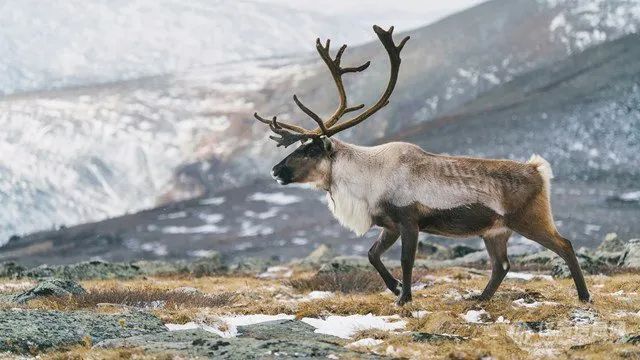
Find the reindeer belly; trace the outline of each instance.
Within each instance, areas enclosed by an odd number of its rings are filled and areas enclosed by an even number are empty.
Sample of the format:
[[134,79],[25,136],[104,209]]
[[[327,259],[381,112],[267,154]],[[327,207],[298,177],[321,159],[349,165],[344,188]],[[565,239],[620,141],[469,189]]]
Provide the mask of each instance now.
[[419,225],[421,231],[438,235],[447,236],[465,236],[478,235],[493,227],[501,217],[500,215],[490,208],[479,203],[474,203],[446,209],[431,209],[427,212],[421,215],[418,221]]

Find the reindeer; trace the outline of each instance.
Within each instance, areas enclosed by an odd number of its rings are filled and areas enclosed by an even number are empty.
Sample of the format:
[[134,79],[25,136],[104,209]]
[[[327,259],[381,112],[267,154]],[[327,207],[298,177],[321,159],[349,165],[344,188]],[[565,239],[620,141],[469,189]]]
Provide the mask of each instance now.
[[[581,301],[589,301],[589,293],[570,241],[560,235],[555,226],[550,205],[550,182],[552,171],[548,161],[534,154],[528,162],[439,155],[426,152],[411,143],[392,142],[370,147],[353,145],[331,137],[336,134],[359,124],[387,105],[396,83],[401,62],[400,52],[408,40],[408,35],[397,46],[392,38],[393,27],[386,31],[375,25],[374,30],[388,54],[391,66],[389,81],[384,92],[374,105],[348,120],[340,121],[345,114],[363,109],[365,104],[349,107],[342,78],[344,74],[361,72],[369,66],[369,62],[357,67],[342,67],[341,59],[347,45],[340,48],[333,59],[330,54],[328,39],[324,45],[317,39],[316,49],[331,73],[339,95],[339,105],[330,117],[324,120],[306,106],[294,95],[293,100],[302,111],[314,120],[318,127],[311,130],[254,114],[257,120],[268,125],[274,134],[270,138],[285,148],[299,141],[301,145],[272,169],[272,177],[282,185],[293,183],[308,183],[327,192],[328,208],[342,225],[361,236],[375,224],[383,229],[368,253],[370,262],[380,275],[388,288],[397,296],[396,304],[400,306],[412,300],[411,282],[419,232],[451,237],[481,236],[490,258],[492,268],[490,280],[478,300],[488,300],[493,296],[510,268],[507,252],[507,242],[514,231],[557,253],[568,265]],[[402,281],[395,279],[382,262],[381,255],[401,237]]]

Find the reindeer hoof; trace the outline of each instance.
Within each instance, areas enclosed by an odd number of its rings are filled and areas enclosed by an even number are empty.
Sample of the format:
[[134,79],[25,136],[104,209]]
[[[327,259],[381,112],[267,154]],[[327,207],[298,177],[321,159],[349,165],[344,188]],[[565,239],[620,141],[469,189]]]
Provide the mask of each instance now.
[[412,297],[410,293],[408,294],[400,294],[397,299],[395,303],[395,305],[400,307],[406,304],[407,303],[412,301]]
[[401,282],[397,281],[395,287],[390,290],[395,294],[393,295],[399,296],[402,292],[402,286],[403,286]]

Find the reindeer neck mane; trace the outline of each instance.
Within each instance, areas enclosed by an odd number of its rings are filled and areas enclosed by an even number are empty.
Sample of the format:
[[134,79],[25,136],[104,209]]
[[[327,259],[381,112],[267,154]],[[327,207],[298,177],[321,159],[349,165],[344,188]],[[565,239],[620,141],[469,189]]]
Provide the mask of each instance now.
[[338,221],[344,226],[352,230],[358,235],[362,235],[368,231],[372,224],[371,213],[377,199],[375,192],[375,183],[372,179],[378,161],[375,149],[370,147],[362,147],[334,140],[335,152],[331,167],[330,182],[327,198],[329,208]]

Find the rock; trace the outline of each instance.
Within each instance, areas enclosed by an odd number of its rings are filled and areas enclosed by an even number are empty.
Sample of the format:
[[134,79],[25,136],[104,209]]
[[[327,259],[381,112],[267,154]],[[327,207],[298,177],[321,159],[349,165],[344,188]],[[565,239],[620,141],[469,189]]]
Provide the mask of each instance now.
[[185,330],[132,337],[133,338],[108,340],[95,345],[99,348],[139,347],[150,353],[155,352],[171,351],[190,357],[197,357],[221,359],[306,358],[325,358],[329,357],[374,359],[380,357],[376,355],[356,352],[343,347],[343,341],[336,337],[314,333],[313,327],[296,320],[279,320],[257,324],[239,327],[239,336],[234,338],[221,338],[217,335],[200,330]]
[[237,273],[248,273],[253,274],[265,272],[268,268],[272,266],[279,265],[279,261],[275,258],[268,259],[262,258],[251,257],[239,259],[234,263],[229,266],[229,271]]
[[[603,268],[606,268],[606,264],[602,261],[585,253],[578,252],[576,256],[583,272],[589,274],[597,274],[601,272]],[[551,265],[552,263],[551,275],[556,278],[570,278],[571,276],[570,272],[564,260],[558,257],[552,260]]]
[[442,260],[448,257],[448,249],[444,246],[438,244],[432,243],[421,238],[418,243],[418,248],[417,252],[418,256],[421,256],[430,259],[440,259]]
[[522,329],[526,331],[530,331],[536,333],[544,332],[545,331],[550,329],[550,327],[548,323],[544,321],[527,321],[523,322],[519,322],[515,324]]
[[441,334],[421,332],[413,332],[411,334],[413,341],[420,342],[435,342],[450,341],[457,342],[464,341],[468,340],[468,338],[461,336],[445,334]]
[[463,245],[456,245],[448,249],[449,260],[450,259],[454,259],[466,256],[466,255],[480,251],[479,249],[473,248],[469,246]]
[[619,343],[623,343],[636,345],[640,345],[640,332],[639,334],[635,334],[627,335],[618,340]]
[[549,250],[545,250],[543,251],[531,254],[521,257],[515,259],[514,262],[521,265],[540,265],[544,266],[547,265],[551,265],[551,261],[556,258],[559,258],[556,254]]
[[[320,267],[319,274],[335,272],[339,272],[344,273],[351,272],[357,270],[372,270],[373,268],[370,264],[368,258],[360,256],[337,256],[327,263],[324,264]],[[385,262],[386,266],[391,268],[399,266],[399,262],[386,260]]]
[[296,263],[303,266],[316,267],[322,265],[322,264],[330,261],[336,254],[330,247],[324,244],[321,244],[306,257]]
[[0,310],[0,352],[7,351],[22,353],[32,353],[51,348],[81,344],[102,342],[107,339],[120,338],[153,333],[159,333],[167,331],[161,320],[150,314],[142,312],[134,312],[122,314],[103,314],[80,311],[65,312],[46,310],[21,310]]
[[596,251],[603,252],[620,252],[624,251],[625,243],[618,237],[616,233],[608,233],[602,243],[597,247]]
[[26,270],[26,268],[13,262],[2,262],[4,263],[0,263],[0,277],[17,278],[23,276],[23,274]]
[[212,254],[206,257],[203,257],[195,261],[188,265],[188,269],[190,273],[197,277],[216,275],[221,273],[225,271],[225,267],[223,264],[221,255],[217,252],[213,252]]
[[48,279],[40,282],[33,288],[24,292],[14,296],[13,301],[17,303],[25,303],[33,299],[41,297],[47,297],[51,296],[60,297],[85,294],[86,290],[79,284],[72,280],[60,279]]
[[623,267],[630,268],[640,268],[640,239],[631,239],[626,244],[618,265]]
[[142,260],[131,263],[131,265],[138,268],[141,273],[145,275],[154,276],[162,275],[181,274],[189,273],[188,263],[182,261],[172,262],[163,261],[159,260]]
[[27,270],[23,275],[32,278],[46,278],[53,277],[77,280],[102,279],[127,279],[142,275],[142,273],[138,267],[132,264],[120,263],[113,263],[95,260],[68,265],[57,265],[51,266],[47,265],[43,265]]
[[574,325],[586,325],[593,324],[597,319],[597,314],[594,310],[590,309],[574,309],[570,314],[570,318]]

